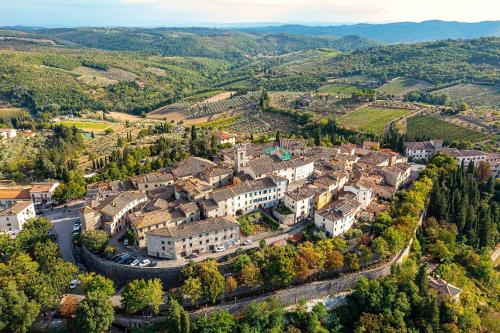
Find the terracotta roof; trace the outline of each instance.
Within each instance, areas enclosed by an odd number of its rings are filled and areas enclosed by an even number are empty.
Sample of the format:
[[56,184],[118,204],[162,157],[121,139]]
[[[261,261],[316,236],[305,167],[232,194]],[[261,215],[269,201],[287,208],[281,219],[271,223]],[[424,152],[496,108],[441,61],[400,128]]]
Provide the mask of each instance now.
[[13,205],[6,209],[2,210],[0,210],[0,216],[5,216],[16,215],[23,211],[31,205],[32,205],[32,201],[20,201],[22,202],[17,202]]
[[280,146],[281,147],[285,148],[287,150],[300,149],[304,149],[306,146],[306,140],[304,139],[290,139],[284,138],[279,140],[281,141],[279,142]]
[[147,197],[144,193],[135,191],[131,191],[129,192],[124,192],[107,198],[100,203],[97,209],[105,216],[113,217],[125,208],[129,204],[134,201],[142,200],[145,201]]
[[218,131],[217,134],[217,138],[218,136],[219,140],[225,140],[233,138],[235,138],[235,135],[233,135],[227,132],[223,131]]
[[207,170],[216,166],[216,164],[206,159],[191,156],[186,159],[178,164],[176,168],[172,170],[172,173],[175,177],[180,178],[197,175]]
[[157,210],[150,212],[145,212],[137,211],[139,212],[134,212],[128,215],[129,219],[130,219],[131,225],[137,229],[139,229],[150,226],[161,224],[165,222],[170,222],[171,216],[167,210]]
[[147,183],[168,182],[174,179],[171,173],[164,170],[158,170],[158,171],[140,175],[135,176],[131,178],[131,181],[135,183]]
[[289,191],[284,194],[293,200],[298,201],[308,198],[309,198],[317,194],[319,190],[320,189],[316,189],[305,187],[300,187],[290,191]]
[[259,176],[265,174],[270,173],[284,169],[295,168],[309,164],[314,163],[311,159],[305,158],[297,158],[289,160],[282,161],[278,158],[271,156],[266,155],[259,158],[254,159],[248,162],[248,167],[253,170],[256,175]]
[[218,218],[213,218],[185,223],[175,226],[158,229],[152,231],[147,233],[149,235],[153,235],[174,238],[179,238],[193,236],[203,233],[215,232],[224,229],[231,228],[235,228],[239,234],[239,224],[233,219],[226,217],[216,217]]
[[35,184],[33,185],[30,191],[30,193],[35,193],[48,192],[59,185],[59,183],[55,182],[46,182],[48,183],[43,183]]
[[28,188],[4,188],[0,189],[0,200],[2,199],[23,200],[28,200],[31,198],[30,193],[30,189]]
[[429,286],[434,289],[436,290],[443,295],[454,298],[460,295],[460,294],[462,290],[459,288],[451,284],[444,280],[439,277],[435,277],[429,276],[428,281]]
[[327,207],[316,212],[319,215],[333,221],[344,218],[349,215],[353,214],[358,210],[361,205],[357,200],[353,199],[345,199],[341,200],[337,200],[333,202]]

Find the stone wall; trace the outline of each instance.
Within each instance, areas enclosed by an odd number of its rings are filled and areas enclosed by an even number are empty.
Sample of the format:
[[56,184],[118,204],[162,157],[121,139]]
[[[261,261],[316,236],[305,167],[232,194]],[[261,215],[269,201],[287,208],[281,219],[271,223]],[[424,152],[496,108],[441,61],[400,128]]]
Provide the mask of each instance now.
[[88,269],[96,272],[113,280],[116,286],[120,287],[135,279],[148,279],[159,278],[162,282],[165,288],[179,287],[182,280],[180,277],[182,267],[135,267],[116,263],[99,257],[92,253],[82,245],[80,252],[80,260]]

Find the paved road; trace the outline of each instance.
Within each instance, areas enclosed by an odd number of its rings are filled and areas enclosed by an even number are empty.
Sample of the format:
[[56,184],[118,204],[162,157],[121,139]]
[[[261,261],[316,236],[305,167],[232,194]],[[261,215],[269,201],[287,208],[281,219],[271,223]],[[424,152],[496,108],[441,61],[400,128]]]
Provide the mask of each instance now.
[[72,247],[72,238],[73,224],[79,220],[79,209],[82,207],[80,203],[77,204],[63,208],[56,208],[52,210],[46,211],[42,215],[46,217],[51,221],[58,236],[57,240],[61,254],[64,260],[77,264],[73,256]]

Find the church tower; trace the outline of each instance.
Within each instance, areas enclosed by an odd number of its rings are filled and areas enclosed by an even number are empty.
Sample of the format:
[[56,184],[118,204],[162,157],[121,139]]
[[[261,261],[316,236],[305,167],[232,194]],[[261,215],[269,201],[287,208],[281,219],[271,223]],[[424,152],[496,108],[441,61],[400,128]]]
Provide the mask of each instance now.
[[236,172],[243,172],[244,168],[246,165],[247,160],[246,151],[247,144],[246,143],[243,143],[235,145],[234,168]]

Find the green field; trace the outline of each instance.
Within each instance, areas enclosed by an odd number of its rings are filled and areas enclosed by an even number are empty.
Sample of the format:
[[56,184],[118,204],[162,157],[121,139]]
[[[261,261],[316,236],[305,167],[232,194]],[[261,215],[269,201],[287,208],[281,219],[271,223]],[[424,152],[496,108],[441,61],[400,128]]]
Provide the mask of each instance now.
[[318,90],[319,93],[324,93],[334,95],[338,95],[350,97],[352,94],[357,92],[361,92],[362,91],[358,88],[354,86],[338,84],[331,84],[320,87]]
[[397,78],[381,86],[377,90],[387,95],[402,96],[408,93],[408,92],[425,89],[432,87],[430,83],[424,81],[407,78]]
[[457,141],[469,141],[473,142],[482,140],[487,137],[483,134],[478,132],[431,116],[416,116],[409,119],[407,123],[407,137],[411,140],[440,139],[448,142]]
[[200,93],[192,95],[187,97],[182,100],[184,102],[197,102],[202,101],[208,98],[212,97],[221,93],[225,91],[225,90],[220,89],[218,90],[214,90]]
[[109,128],[114,126],[114,124],[109,122],[93,121],[81,121],[65,120],[60,122],[60,124],[67,126],[75,126],[75,127],[84,131],[104,131]]
[[410,110],[400,109],[367,108],[361,108],[353,111],[338,119],[338,124],[343,127],[353,130],[379,135],[383,134],[385,126],[390,122],[394,120],[410,113]]
[[15,107],[7,106],[0,106],[0,119],[5,120],[10,120],[11,118],[15,118],[24,115],[28,114],[28,112],[24,109]]

